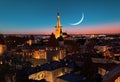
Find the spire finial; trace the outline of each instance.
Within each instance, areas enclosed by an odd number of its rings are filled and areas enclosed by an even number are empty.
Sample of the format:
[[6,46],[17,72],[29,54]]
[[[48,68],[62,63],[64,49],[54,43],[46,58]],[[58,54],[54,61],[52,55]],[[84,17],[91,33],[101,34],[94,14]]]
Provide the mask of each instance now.
[[60,21],[60,15],[58,11],[57,13],[57,26],[56,24],[57,27],[61,26]]
[[61,15],[59,14],[61,13],[57,12],[57,16]]

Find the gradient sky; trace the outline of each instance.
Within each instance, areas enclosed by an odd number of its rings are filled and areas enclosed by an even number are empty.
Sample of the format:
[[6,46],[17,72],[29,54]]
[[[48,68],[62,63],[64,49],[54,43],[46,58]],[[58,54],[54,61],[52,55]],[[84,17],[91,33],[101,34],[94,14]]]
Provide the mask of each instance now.
[[[120,33],[120,0],[0,0],[0,33],[32,33],[36,34],[49,33],[54,32],[54,27],[56,24],[57,16],[57,12],[60,11],[61,23],[63,27],[63,31],[70,33],[88,33],[86,34],[93,33]],[[74,23],[80,20],[82,15],[82,11],[84,14],[84,19],[82,23],[76,26],[73,26],[69,24]]]

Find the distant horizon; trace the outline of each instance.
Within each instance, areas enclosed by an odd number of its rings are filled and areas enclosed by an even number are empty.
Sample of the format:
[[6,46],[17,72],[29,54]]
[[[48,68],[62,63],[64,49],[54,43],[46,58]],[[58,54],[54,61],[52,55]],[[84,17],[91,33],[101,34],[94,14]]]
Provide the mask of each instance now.
[[[113,23],[107,23],[109,24],[97,25],[85,26],[81,26],[77,27],[79,26],[64,27],[65,26],[61,27],[64,29],[62,31],[67,33],[70,34],[119,34],[120,32],[120,24],[119,23],[115,23],[111,24]],[[36,30],[36,29],[29,31],[22,31],[20,30],[16,31],[12,31],[0,32],[2,34],[34,34],[32,35],[41,34],[50,34],[55,32],[55,27],[53,27],[51,28],[42,30],[42,31],[39,29]],[[87,29],[90,28],[92,29]]]
[[[5,35],[51,35],[53,33],[49,34],[2,34]],[[120,33],[110,33],[106,34],[108,33],[104,34],[100,33],[102,34],[92,34],[95,35],[113,35],[120,34]],[[67,34],[70,35],[93,35],[91,34]]]
[[[63,32],[66,33],[69,35],[92,35],[90,34],[97,35],[109,35],[120,34],[120,33],[94,33],[96,34],[92,33],[91,34],[89,33],[85,33],[87,34],[83,33],[75,33],[77,34],[73,33],[71,33]],[[30,33],[0,33],[0,34],[7,35],[50,35],[54,32],[50,33],[46,34],[48,33],[42,33],[36,34],[32,33],[34,34]]]

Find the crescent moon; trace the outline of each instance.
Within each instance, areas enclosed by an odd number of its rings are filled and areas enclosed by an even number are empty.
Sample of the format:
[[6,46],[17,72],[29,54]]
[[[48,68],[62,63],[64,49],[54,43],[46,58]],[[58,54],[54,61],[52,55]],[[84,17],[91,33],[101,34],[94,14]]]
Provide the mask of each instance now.
[[82,23],[82,22],[84,18],[84,13],[82,13],[82,18],[76,23],[70,24],[73,25],[77,25],[81,23]]

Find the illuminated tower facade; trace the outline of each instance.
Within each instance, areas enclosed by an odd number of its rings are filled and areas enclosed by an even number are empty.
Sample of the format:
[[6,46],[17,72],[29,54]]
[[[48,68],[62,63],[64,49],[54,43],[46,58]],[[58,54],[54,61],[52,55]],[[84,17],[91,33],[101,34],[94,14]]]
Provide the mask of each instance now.
[[57,13],[57,23],[55,27],[55,35],[56,39],[61,36],[62,36],[62,27],[60,21],[60,15],[61,14]]

